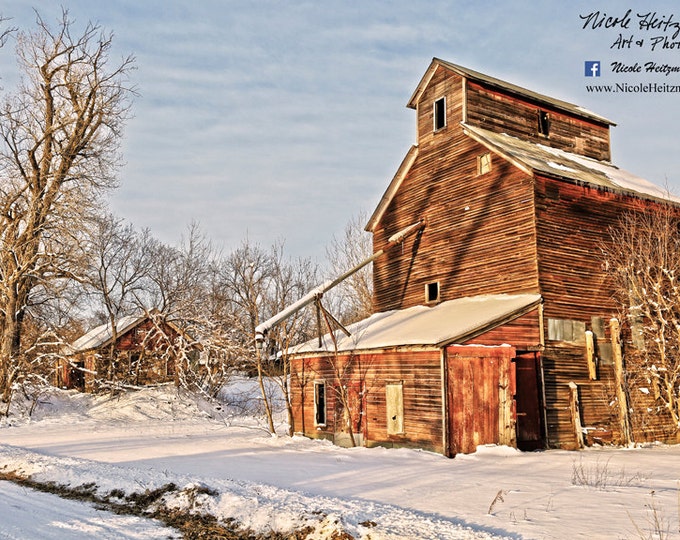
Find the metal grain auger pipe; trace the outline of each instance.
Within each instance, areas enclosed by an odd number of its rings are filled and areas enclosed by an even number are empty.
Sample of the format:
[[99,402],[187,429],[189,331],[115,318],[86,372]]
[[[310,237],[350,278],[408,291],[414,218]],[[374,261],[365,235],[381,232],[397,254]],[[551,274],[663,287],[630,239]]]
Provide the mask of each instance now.
[[267,332],[274,326],[290,317],[303,308],[319,299],[328,291],[382,255],[387,251],[396,245],[404,241],[406,237],[415,232],[421,230],[425,225],[425,221],[421,219],[417,222],[405,228],[393,235],[389,238],[385,247],[341,275],[318,286],[313,289],[304,296],[269,319],[256,327],[255,332],[255,340],[257,349],[261,349]]

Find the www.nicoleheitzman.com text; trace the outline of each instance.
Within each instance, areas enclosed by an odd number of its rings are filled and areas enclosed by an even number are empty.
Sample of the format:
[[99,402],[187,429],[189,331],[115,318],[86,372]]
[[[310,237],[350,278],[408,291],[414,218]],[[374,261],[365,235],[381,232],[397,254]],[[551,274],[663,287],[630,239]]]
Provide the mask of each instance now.
[[608,85],[586,85],[586,91],[590,93],[676,93],[680,93],[680,85],[650,82],[651,83],[629,83],[624,82]]

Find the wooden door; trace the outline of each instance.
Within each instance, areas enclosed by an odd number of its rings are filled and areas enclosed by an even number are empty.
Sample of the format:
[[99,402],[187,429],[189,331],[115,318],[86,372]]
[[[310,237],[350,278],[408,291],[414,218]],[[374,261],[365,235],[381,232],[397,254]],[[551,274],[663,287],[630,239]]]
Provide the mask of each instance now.
[[515,360],[516,368],[516,392],[515,396],[517,420],[517,445],[520,450],[535,450],[544,447],[542,412],[540,358],[537,353],[524,353],[517,355]]
[[447,422],[446,453],[450,458],[459,453],[473,453],[478,445],[495,444],[516,446],[516,429],[514,396],[516,389],[514,366],[515,348],[509,346],[487,347],[462,346],[454,345],[446,348],[446,418]]
[[449,455],[453,456],[458,453],[473,453],[478,445],[497,443],[499,438],[499,371],[500,359],[491,357],[459,357],[451,358],[448,371],[449,437]]

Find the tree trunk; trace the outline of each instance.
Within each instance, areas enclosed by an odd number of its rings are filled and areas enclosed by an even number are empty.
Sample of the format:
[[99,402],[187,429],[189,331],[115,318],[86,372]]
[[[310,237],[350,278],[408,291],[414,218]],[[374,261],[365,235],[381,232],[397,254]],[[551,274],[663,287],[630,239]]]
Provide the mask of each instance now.
[[8,296],[5,306],[5,315],[2,327],[2,332],[0,344],[0,395],[3,402],[9,404],[12,394],[12,388],[19,370],[19,358],[21,339],[21,335],[20,331],[24,316],[25,308],[15,292],[18,287],[14,287]]
[[275,434],[275,429],[273,419],[271,404],[269,400],[264,382],[264,376],[262,366],[261,356],[258,351],[257,357],[257,361],[258,381],[260,389],[263,399],[268,425],[269,432],[273,435]]

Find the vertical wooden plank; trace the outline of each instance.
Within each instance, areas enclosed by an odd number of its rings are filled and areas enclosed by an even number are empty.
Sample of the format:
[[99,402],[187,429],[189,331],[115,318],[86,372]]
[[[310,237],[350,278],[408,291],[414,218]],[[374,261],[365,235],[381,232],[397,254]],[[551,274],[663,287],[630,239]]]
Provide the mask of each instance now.
[[623,444],[627,445],[632,442],[632,434],[630,424],[627,398],[625,390],[625,381],[620,331],[620,326],[619,321],[615,318],[610,319],[610,330],[614,362],[615,376],[616,393],[619,411],[619,418],[621,434]]
[[464,453],[472,453],[476,447],[477,434],[478,428],[475,419],[475,411],[478,410],[477,395],[480,389],[477,386],[474,377],[474,370],[471,360],[466,358],[461,358],[464,373],[462,390],[463,398],[462,402],[463,410],[463,422],[461,432],[461,446]]
[[590,380],[597,380],[597,374],[595,354],[594,347],[594,336],[592,331],[586,331],[585,333],[586,355],[586,359],[588,367],[589,376]]
[[511,368],[515,366],[512,364],[509,356],[503,355],[499,360],[498,393],[499,391],[499,420],[498,424],[499,444],[510,446],[515,446],[515,427],[513,419],[513,391],[511,381]]
[[400,434],[404,432],[403,417],[404,406],[403,399],[403,382],[396,383],[386,383],[386,403],[387,431],[388,435],[393,434]]
[[584,448],[584,440],[583,431],[580,418],[580,407],[578,395],[578,386],[573,382],[569,382],[570,396],[570,410],[575,437],[578,448]]

